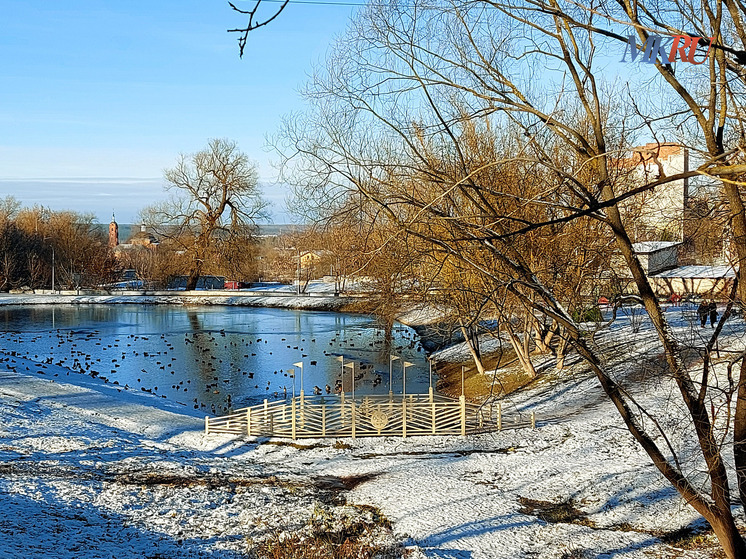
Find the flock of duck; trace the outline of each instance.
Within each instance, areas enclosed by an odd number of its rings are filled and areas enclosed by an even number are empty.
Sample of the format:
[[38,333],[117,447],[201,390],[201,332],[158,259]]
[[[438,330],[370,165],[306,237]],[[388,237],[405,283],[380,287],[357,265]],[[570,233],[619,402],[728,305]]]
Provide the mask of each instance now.
[[[278,339],[279,334],[267,334],[272,337],[248,337],[243,333],[205,330],[181,333],[110,335],[104,336],[97,330],[56,329],[48,332],[5,332],[0,335],[0,351],[9,357],[26,359],[40,369],[53,365],[101,379],[105,382],[174,399],[184,404],[216,414],[228,412],[234,405],[234,393],[241,393],[240,398],[248,400],[269,397],[286,397],[296,384],[300,391],[300,375],[297,370],[295,380],[287,369],[294,360],[304,362],[307,393],[322,394],[350,390],[350,370],[346,369],[344,379],[341,364],[333,359],[341,355],[355,362],[355,387],[374,391],[388,380],[388,364],[385,371],[376,371],[376,363],[388,362],[388,353],[417,353],[422,350],[410,331],[403,329],[389,350],[381,331],[370,337],[370,329],[355,329],[344,334],[338,331],[327,340],[288,334]],[[286,367],[268,371],[272,363],[284,363]],[[189,369],[189,361],[193,362],[193,373],[184,375],[184,368]],[[323,387],[317,384],[310,391],[308,383],[321,381]],[[324,366],[335,373],[324,372]]]

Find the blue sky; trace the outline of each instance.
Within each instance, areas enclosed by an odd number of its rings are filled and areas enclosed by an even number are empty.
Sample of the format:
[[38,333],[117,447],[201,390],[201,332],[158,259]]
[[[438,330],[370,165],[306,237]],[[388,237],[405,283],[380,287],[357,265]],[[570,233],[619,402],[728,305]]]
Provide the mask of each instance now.
[[288,218],[282,208],[285,192],[281,186],[271,184],[275,174],[271,163],[274,156],[265,150],[265,135],[275,131],[283,114],[303,108],[298,92],[315,63],[321,63],[335,36],[344,32],[354,8],[342,5],[334,6],[291,4],[276,21],[250,34],[244,58],[239,60],[236,36],[225,31],[245,24],[245,17],[232,11],[225,0],[142,1],[65,0],[61,2],[30,2],[26,0],[4,0],[0,34],[0,195],[12,194],[25,203],[94,212],[102,222],[108,222],[114,209],[120,222],[134,221],[140,208],[162,197],[162,170],[173,165],[179,153],[191,153],[205,146],[209,138],[222,137],[233,139],[256,162],[268,198],[274,203],[274,222],[285,222]]

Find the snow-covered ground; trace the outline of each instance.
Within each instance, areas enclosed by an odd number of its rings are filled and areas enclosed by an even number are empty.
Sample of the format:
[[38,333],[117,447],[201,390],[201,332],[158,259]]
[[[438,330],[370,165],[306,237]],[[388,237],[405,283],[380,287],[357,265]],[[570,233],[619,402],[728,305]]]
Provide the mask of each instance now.
[[[685,550],[662,541],[661,536],[686,526],[702,527],[697,514],[668,486],[630,436],[595,381],[578,365],[554,383],[543,382],[503,403],[506,414],[529,409],[537,411],[539,429],[510,430],[468,438],[440,437],[302,441],[294,446],[281,441],[250,441],[203,434],[201,421],[148,394],[128,395],[88,377],[49,370],[40,376],[16,360],[13,372],[0,373],[0,557],[92,558],[243,557],[252,542],[280,532],[294,533],[321,509],[338,507],[340,490],[349,504],[377,506],[392,522],[392,534],[412,557],[464,558],[567,557],[712,557],[713,550]],[[622,323],[604,335],[630,357],[654,346],[649,328],[643,324],[640,334],[632,334]],[[538,502],[566,503],[572,513],[557,523],[537,518]],[[666,407],[671,386],[659,381],[646,386],[646,401]],[[686,314],[671,315],[680,336],[702,336]],[[744,327],[736,318],[734,329],[725,334],[736,344]]]
[[361,298],[371,291],[367,284],[356,282],[347,282],[344,294],[338,295],[334,283],[316,280],[303,286],[303,293],[297,295],[297,285],[269,284],[249,289],[235,290],[158,291],[131,290],[113,291],[107,294],[100,290],[97,294],[81,292],[67,291],[52,293],[48,292],[0,294],[0,305],[97,304],[175,304],[240,306],[335,310]]

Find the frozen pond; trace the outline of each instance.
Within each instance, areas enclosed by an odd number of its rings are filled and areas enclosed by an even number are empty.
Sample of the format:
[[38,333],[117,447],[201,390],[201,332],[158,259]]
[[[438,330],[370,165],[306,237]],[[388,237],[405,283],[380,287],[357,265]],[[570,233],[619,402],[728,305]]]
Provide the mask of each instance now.
[[[427,392],[429,380],[427,362],[415,332],[409,327],[395,324],[391,346],[386,343],[383,331],[370,316],[327,312],[239,307],[193,307],[118,304],[114,305],[81,305],[11,306],[0,308],[0,352],[42,363],[52,363],[139,390],[146,390],[193,408],[220,414],[228,409],[284,396],[300,389],[300,370],[296,367],[295,380],[286,372],[294,363],[303,362],[304,386],[307,395],[316,387],[333,392],[342,385],[342,369],[339,357],[355,362],[356,393],[387,393],[389,389],[389,354],[394,354],[414,364],[407,368],[407,392]],[[393,391],[400,392],[402,388],[402,363],[401,359],[394,362]],[[351,367],[345,367],[344,391],[351,391]]]

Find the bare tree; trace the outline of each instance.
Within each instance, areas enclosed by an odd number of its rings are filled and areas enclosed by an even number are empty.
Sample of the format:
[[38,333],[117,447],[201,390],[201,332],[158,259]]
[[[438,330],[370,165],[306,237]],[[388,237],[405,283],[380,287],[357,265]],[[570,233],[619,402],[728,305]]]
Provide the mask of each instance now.
[[182,249],[190,260],[187,284],[187,289],[194,289],[200,276],[213,260],[236,245],[239,239],[250,238],[258,220],[265,217],[266,202],[262,198],[257,182],[257,173],[247,156],[239,150],[235,142],[223,139],[215,139],[210,141],[205,149],[188,156],[182,155],[174,168],[165,171],[166,189],[171,195],[168,201],[144,209],[142,213],[144,220],[158,236],[169,240]]
[[262,0],[253,0],[253,6],[249,9],[241,9],[235,6],[232,2],[228,2],[231,8],[237,12],[248,17],[247,23],[245,27],[227,30],[231,33],[238,33],[239,53],[241,58],[243,55],[249,33],[252,31],[268,24],[278,17],[287,6],[290,0],[283,0],[278,4],[273,3],[269,11],[265,14],[261,13],[260,10],[262,4]]
[[[640,107],[605,84],[596,68],[596,47],[627,42],[626,35],[606,30],[596,23],[624,18],[645,39],[651,28],[673,33],[683,28],[663,25],[663,2],[602,2],[603,14],[572,2],[528,0],[509,2],[415,3],[416,7],[382,4],[370,6],[332,56],[328,68],[314,77],[308,92],[314,108],[308,115],[289,121],[283,132],[288,166],[305,201],[327,204],[319,210],[334,213],[341,205],[336,202],[361,196],[376,209],[378,218],[470,267],[527,307],[560,325],[575,350],[592,369],[629,430],[665,478],[711,524],[728,557],[746,557],[746,548],[731,513],[728,467],[722,451],[728,430],[713,410],[730,406],[729,394],[710,389],[711,374],[689,368],[634,249],[623,202],[671,182],[704,173],[719,176],[725,185],[735,240],[744,239],[741,259],[746,259],[746,219],[738,182],[746,167],[735,160],[743,154],[738,134],[728,137],[722,131],[731,113],[738,130],[740,106],[726,103],[736,97],[726,74],[742,75],[722,48],[708,61],[711,87],[707,104],[698,103],[670,68],[658,63],[658,70],[674,91],[666,114],[645,114],[656,107]],[[643,408],[633,395],[635,387],[615,377],[568,309],[570,298],[542,267],[541,232],[590,219],[597,225],[574,242],[593,245],[594,251],[612,239],[656,331],[668,378],[678,391],[688,432],[705,473],[684,470],[680,453],[661,421],[646,421],[654,411]],[[636,134],[663,134],[672,121],[686,121],[692,113],[701,138],[687,136],[706,161],[696,170],[645,177],[639,182],[627,182],[617,163],[630,151]],[[742,4],[725,0],[712,15],[706,2],[700,36],[719,36],[727,31],[720,23],[727,11],[739,39],[746,43]],[[468,130],[478,124],[478,137],[494,143],[493,131],[505,127],[519,132],[501,144],[489,162],[478,157]],[[543,189],[521,193],[505,187],[517,161],[525,170],[542,169]],[[736,446],[746,439],[746,383],[740,383],[736,415]],[[544,87],[537,87],[535,75],[541,71]],[[684,113],[674,104],[683,99]],[[567,290],[582,295],[582,287]]]

